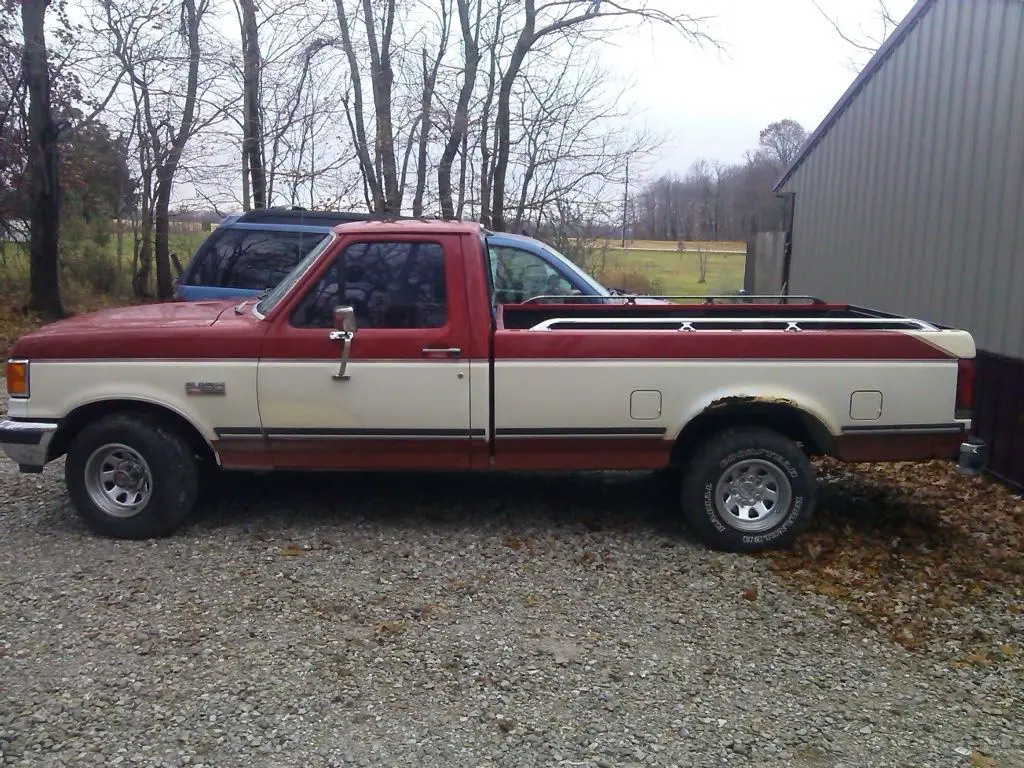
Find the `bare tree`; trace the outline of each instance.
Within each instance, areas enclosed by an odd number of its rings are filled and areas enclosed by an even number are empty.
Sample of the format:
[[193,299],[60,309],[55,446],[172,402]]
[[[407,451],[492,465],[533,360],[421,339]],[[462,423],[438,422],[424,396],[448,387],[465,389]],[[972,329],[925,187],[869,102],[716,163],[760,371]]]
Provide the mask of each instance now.
[[58,146],[58,128],[51,109],[49,64],[45,36],[45,15],[50,0],[22,2],[21,11],[24,41],[23,54],[23,74],[28,94],[28,173],[30,193],[30,291],[29,308],[51,319],[65,315],[60,295],[58,265],[58,236],[60,221],[60,196]]
[[782,167],[788,166],[794,159],[807,138],[806,132],[798,122],[790,119],[786,119],[771,124],[761,131],[759,137],[759,143],[762,150],[768,153],[769,158],[777,163]]
[[552,36],[578,34],[583,28],[601,21],[620,23],[627,19],[634,22],[666,25],[678,31],[687,39],[696,41],[708,39],[701,29],[700,20],[687,14],[660,10],[645,0],[608,0],[585,3],[582,11],[577,10],[580,4],[557,0],[525,0],[520,31],[500,82],[496,123],[497,145],[490,215],[493,228],[500,231],[506,229],[506,183],[511,150],[511,139],[509,127],[512,91],[527,56],[539,43]]
[[335,0],[341,35],[341,44],[348,60],[353,90],[351,100],[346,98],[346,106],[350,105],[352,117],[351,127],[354,142],[359,149],[359,158],[369,189],[373,210],[380,212],[401,212],[402,202],[392,109],[392,97],[395,75],[392,63],[392,45],[395,26],[396,0],[380,0],[376,14],[371,0],[361,0],[362,21],[365,31],[375,123],[374,140],[374,156],[371,160],[365,124],[360,65],[350,27],[354,17],[345,8],[346,0]]
[[[137,126],[138,152],[144,208],[138,273],[133,276],[133,288],[137,295],[148,296],[151,262],[156,265],[156,296],[163,300],[173,295],[169,243],[170,205],[176,177],[188,142],[223,116],[228,104],[206,105],[208,113],[199,118],[200,105],[217,82],[217,67],[211,67],[213,73],[203,76],[204,65],[215,64],[212,55],[204,60],[201,35],[205,19],[211,8],[209,0],[99,0],[98,13],[93,21],[95,31],[107,41],[110,53],[126,74],[131,98],[129,109]],[[149,241],[150,231],[152,235],[152,262]],[[169,17],[177,22],[168,28]]]
[[[453,202],[451,177],[454,160],[468,138],[470,101],[476,84],[476,77],[481,57],[479,47],[479,37],[484,0],[477,0],[475,22],[471,17],[470,0],[456,0],[463,44],[464,71],[453,122],[438,167],[438,191],[442,217],[449,219],[455,215],[455,207]],[[466,154],[464,150],[459,190],[464,189]],[[464,193],[460,191],[460,209]]]
[[[423,213],[423,203],[427,180],[428,164],[428,146],[430,141],[432,126],[432,107],[439,69],[447,49],[451,26],[452,9],[450,0],[440,0],[437,50],[432,59],[428,59],[427,47],[424,45],[421,52],[422,74],[422,89],[418,143],[417,168],[417,180],[412,209],[413,217],[420,217]],[[460,5],[465,5],[468,0],[459,0]]]
[[874,31],[869,31],[860,26],[856,34],[846,29],[839,19],[831,16],[824,11],[817,0],[812,0],[815,7],[840,38],[851,47],[853,52],[847,65],[853,72],[859,72],[866,63],[889,37],[899,24],[899,20],[894,17],[886,0],[876,0],[876,6],[873,15],[876,19],[878,28]]
[[267,203],[267,187],[264,160],[264,141],[260,79],[262,72],[262,63],[259,40],[259,26],[257,22],[255,0],[237,0],[239,12],[243,59],[243,185],[249,185],[248,195],[243,191],[243,207],[248,209],[250,196],[254,208],[265,208]]
[[[770,126],[759,135],[759,148],[747,153],[744,162],[728,165],[719,161],[697,160],[682,179],[676,174],[667,174],[647,184],[637,198],[639,230],[643,238],[675,241],[711,239],[745,240],[756,231],[780,227],[784,210],[773,189],[774,183],[799,146],[799,140],[775,142],[780,133]],[[772,125],[792,124],[791,130],[783,132],[796,137],[803,135],[803,128],[791,120]]]

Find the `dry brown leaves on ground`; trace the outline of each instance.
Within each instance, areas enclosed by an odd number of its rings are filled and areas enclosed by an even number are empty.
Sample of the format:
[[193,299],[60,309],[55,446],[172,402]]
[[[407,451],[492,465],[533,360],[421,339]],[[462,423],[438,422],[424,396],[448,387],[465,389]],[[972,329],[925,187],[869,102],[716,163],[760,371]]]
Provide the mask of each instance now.
[[[38,314],[26,311],[27,295],[5,293],[0,295],[0,358],[6,355],[11,346],[23,335],[37,329],[44,324]],[[109,295],[93,293],[74,287],[70,288],[62,287],[62,298],[66,312],[70,314],[80,314],[106,308],[142,303],[138,298],[130,300]]]
[[38,318],[31,314],[25,313],[13,306],[8,302],[0,302],[0,356],[6,355],[7,351],[19,337],[39,327],[40,324]]
[[[1013,633],[1024,612],[1024,499],[989,479],[960,477],[948,462],[851,466],[827,459],[818,463],[823,482],[816,516],[793,550],[764,554],[781,580],[803,591],[825,595],[846,602],[855,614],[906,648],[948,651],[962,664],[987,665],[1016,658],[1023,650],[1015,645]],[[974,619],[980,615],[992,618],[981,623]]]

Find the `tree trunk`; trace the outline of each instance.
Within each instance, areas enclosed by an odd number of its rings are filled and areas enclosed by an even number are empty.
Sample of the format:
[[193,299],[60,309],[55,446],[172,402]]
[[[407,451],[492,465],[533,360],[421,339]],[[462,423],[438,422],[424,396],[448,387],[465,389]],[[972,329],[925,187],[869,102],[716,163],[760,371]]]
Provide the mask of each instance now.
[[173,292],[169,256],[169,206],[174,177],[177,171],[184,148],[191,135],[197,97],[200,56],[199,29],[202,17],[197,12],[195,0],[182,0],[183,30],[187,38],[189,51],[189,64],[186,84],[185,101],[180,125],[177,132],[171,139],[171,146],[165,161],[158,167],[154,210],[155,227],[156,295],[159,300],[171,299]]
[[494,97],[497,77],[497,70],[498,48],[501,35],[501,10],[503,6],[499,5],[498,16],[495,26],[495,33],[494,40],[490,43],[488,84],[481,115],[480,140],[480,203],[481,207],[480,220],[485,227],[491,227],[491,208],[490,203],[492,170],[490,162],[489,135],[490,115]]
[[507,171],[510,158],[510,99],[513,86],[525,58],[532,44],[534,16],[530,12],[532,3],[528,1],[527,24],[523,29],[510,58],[506,72],[502,77],[498,97],[498,109],[496,121],[496,151],[490,211],[492,229],[505,232],[507,226],[505,215],[505,188]]
[[[421,100],[420,129],[419,128],[417,163],[417,179],[412,209],[412,216],[418,218],[422,216],[423,208],[423,200],[426,187],[428,148],[429,139],[432,122],[431,117],[432,102],[437,74],[440,62],[440,56],[435,61],[432,70],[428,65],[427,52],[425,47],[421,53],[422,65],[423,86]],[[443,55],[443,40],[441,46],[441,55]]]
[[243,87],[245,118],[243,124],[243,152],[246,158],[251,181],[250,190],[253,209],[265,208],[267,204],[267,188],[264,158],[264,138],[260,92],[260,77],[262,65],[254,0],[239,0],[242,12],[241,34],[243,50]]
[[251,210],[251,196],[249,182],[249,158],[246,149],[246,141],[244,137],[248,135],[247,118],[248,111],[247,107],[243,107],[243,137],[241,158],[242,172],[242,207],[243,211],[247,211]]
[[372,211],[378,213],[385,212],[387,204],[373,161],[370,157],[364,122],[362,91],[358,61],[348,28],[348,20],[344,5],[345,0],[335,0],[343,49],[349,64],[353,94],[352,115],[350,126],[356,151],[361,165],[364,182],[369,189],[372,202]]
[[459,196],[456,212],[456,218],[460,220],[463,218],[466,199],[467,175],[467,168],[470,162],[470,157],[468,143],[468,132],[464,132],[460,154]]
[[173,291],[169,252],[169,209],[171,193],[173,185],[173,177],[166,171],[158,174],[156,200],[154,230],[156,277],[156,294],[158,299],[163,300],[171,298]]
[[153,254],[153,217],[151,211],[146,207],[143,214],[139,238],[138,261],[138,269],[134,273],[132,279],[132,287],[134,295],[139,298],[148,298],[150,294],[150,276],[152,268]]
[[[457,0],[459,16],[463,39],[465,67],[464,79],[461,87],[455,112],[452,131],[446,143],[438,167],[438,191],[443,219],[451,219],[456,215],[452,197],[451,173],[453,162],[467,134],[469,119],[469,104],[475,85],[479,62],[481,57],[476,37],[470,24],[469,13],[469,0]],[[477,24],[477,32],[479,30],[481,9],[483,4],[482,0],[478,3]],[[500,27],[500,5],[498,23]]]
[[50,83],[44,32],[45,16],[48,0],[22,0],[22,17],[24,41],[23,66],[29,98],[28,122],[29,154],[28,158],[30,238],[30,289],[29,310],[41,313],[45,319],[55,319],[65,316],[60,296],[58,264],[58,237],[60,221],[60,203],[58,142],[58,130],[52,115],[50,101]]
[[370,73],[376,121],[376,149],[384,191],[384,213],[400,213],[402,206],[402,197],[398,181],[398,167],[395,148],[391,98],[394,79],[394,73],[391,62],[391,38],[395,13],[395,0],[384,0],[384,14],[383,33],[378,46],[376,27],[371,0],[363,0],[364,20],[368,38],[371,67]]

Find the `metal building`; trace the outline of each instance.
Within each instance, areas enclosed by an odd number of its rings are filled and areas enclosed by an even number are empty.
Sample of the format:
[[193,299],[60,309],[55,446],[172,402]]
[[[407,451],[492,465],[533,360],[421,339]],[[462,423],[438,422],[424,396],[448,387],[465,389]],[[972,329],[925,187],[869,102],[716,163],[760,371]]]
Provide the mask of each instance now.
[[979,347],[975,431],[990,443],[992,473],[1024,486],[1024,0],[919,0],[809,139],[774,189],[789,201],[789,228],[782,276],[790,293],[806,293],[964,328],[973,334]]

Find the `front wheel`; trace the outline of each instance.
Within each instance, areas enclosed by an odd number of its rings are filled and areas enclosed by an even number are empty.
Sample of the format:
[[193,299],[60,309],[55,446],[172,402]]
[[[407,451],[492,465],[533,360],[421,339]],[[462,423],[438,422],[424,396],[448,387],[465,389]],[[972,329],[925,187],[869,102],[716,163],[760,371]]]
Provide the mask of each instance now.
[[779,433],[764,428],[733,428],[716,434],[696,450],[684,474],[682,495],[683,513],[688,523],[709,546],[728,552],[750,552],[789,546],[809,522],[817,500],[817,485],[812,466],[806,455],[795,443]]
[[191,510],[198,494],[199,472],[196,458],[185,440],[174,430],[160,421],[127,414],[119,414],[106,417],[88,425],[79,432],[70,445],[65,464],[65,478],[69,493],[80,516],[93,532],[116,538],[142,539],[166,535],[179,526]]

